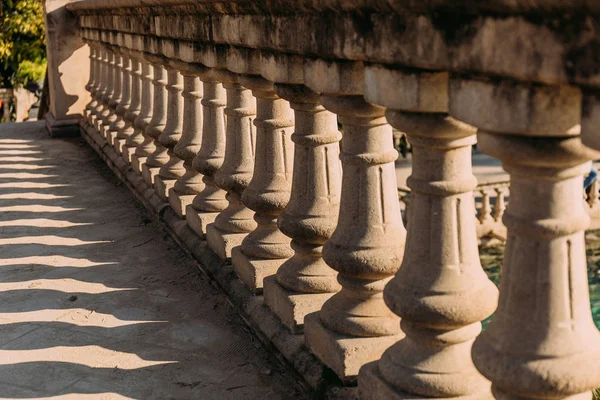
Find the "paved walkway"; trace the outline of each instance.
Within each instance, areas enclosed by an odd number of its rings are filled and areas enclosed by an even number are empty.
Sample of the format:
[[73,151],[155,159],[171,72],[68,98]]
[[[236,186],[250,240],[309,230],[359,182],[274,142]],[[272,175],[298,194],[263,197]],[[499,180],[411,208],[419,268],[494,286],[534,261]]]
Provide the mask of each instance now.
[[47,138],[42,122],[0,125],[0,398],[115,399],[303,399],[303,395],[293,376],[264,350],[222,296],[140,206],[100,160],[80,139],[60,140]]

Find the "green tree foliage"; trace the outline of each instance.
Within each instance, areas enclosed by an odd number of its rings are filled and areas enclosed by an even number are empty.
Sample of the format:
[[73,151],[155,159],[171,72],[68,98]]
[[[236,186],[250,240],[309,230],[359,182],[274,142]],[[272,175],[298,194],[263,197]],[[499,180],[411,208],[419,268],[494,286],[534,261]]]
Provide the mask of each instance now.
[[25,84],[30,81],[39,81],[43,76],[46,59],[45,48],[45,39],[43,9],[42,0],[1,0],[0,21],[0,75],[2,86],[8,88]]

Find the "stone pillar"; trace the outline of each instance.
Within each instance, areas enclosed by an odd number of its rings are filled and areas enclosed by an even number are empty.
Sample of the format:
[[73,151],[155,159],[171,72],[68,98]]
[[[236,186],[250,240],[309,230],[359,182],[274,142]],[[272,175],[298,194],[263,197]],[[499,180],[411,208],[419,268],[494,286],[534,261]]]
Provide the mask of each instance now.
[[86,87],[90,94],[91,98],[90,102],[86,106],[83,113],[88,123],[88,124],[92,124],[91,115],[92,117],[92,111],[98,106],[98,102],[95,96],[97,89],[99,85],[99,51],[97,42],[93,40],[89,39],[84,39],[86,44],[90,47],[90,79]]
[[108,124],[108,119],[114,112],[109,105],[112,98],[115,87],[114,76],[115,78],[115,62],[116,56],[113,51],[112,46],[108,44],[104,44],[107,56],[106,63],[106,83],[101,98],[102,108],[98,111],[96,120],[94,126],[97,132],[104,137],[104,129]]
[[158,175],[155,180],[155,187],[158,194],[163,200],[167,200],[168,192],[174,185],[177,179],[181,178],[185,173],[183,162],[174,152],[174,148],[182,137],[183,117],[183,99],[181,94],[183,89],[183,78],[179,70],[170,63],[166,66],[168,76],[167,93],[168,91],[167,104],[167,122],[164,130],[159,139],[160,144],[167,148],[168,162],[160,168]]
[[111,138],[114,134],[113,146],[118,153],[120,153],[123,144],[131,133],[131,131],[124,129],[128,126],[125,117],[126,113],[128,112],[132,104],[132,60],[128,49],[124,47],[121,47],[122,61],[121,69],[122,77],[122,98],[116,109],[117,119],[108,129]]
[[198,71],[204,87],[204,96],[202,100],[203,112],[203,131],[202,144],[199,152],[194,159],[192,163],[193,168],[201,174],[204,187],[193,199],[192,203],[187,207],[186,220],[190,228],[201,237],[205,237],[208,224],[213,223],[220,212],[226,209],[228,204],[225,191],[216,185],[214,177],[217,172],[223,165],[225,157],[226,141],[225,117],[224,110],[226,103],[226,92],[222,82],[233,82],[237,79],[235,75],[225,70],[212,68]]
[[384,289],[385,302],[401,319],[401,327],[407,336],[387,350],[379,361],[367,365],[360,371],[359,384],[361,399],[451,398],[488,399],[491,395],[489,382],[476,370],[471,357],[472,342],[481,331],[481,321],[493,313],[497,303],[497,289],[482,269],[479,258],[473,191],[478,183],[472,172],[471,148],[476,143],[475,128],[454,119],[448,115],[448,74],[394,70],[371,66],[366,73],[365,87],[367,100],[388,107],[387,119],[393,127],[406,133],[412,146],[412,173],[407,182],[411,190],[411,209],[408,218],[407,242],[403,262],[397,274]]
[[122,135],[127,137],[125,141],[121,146],[120,150],[123,157],[127,162],[133,164],[132,156],[137,146],[143,142],[143,137],[142,133],[144,128],[137,128],[136,121],[140,127],[142,119],[141,115],[147,115],[151,105],[141,100],[147,100],[152,98],[152,88],[146,87],[152,83],[146,81],[146,77],[151,82],[151,73],[148,68],[142,60],[142,53],[138,51],[130,50],[131,62],[131,72],[130,70],[132,84],[131,89],[132,99],[131,104],[124,117],[125,123]]
[[345,383],[355,380],[362,365],[380,358],[383,351],[403,337],[397,316],[388,309],[383,300],[383,288],[400,266],[404,249],[405,231],[401,218],[394,163],[398,155],[393,146],[393,133],[384,116],[385,108],[365,102],[361,94],[364,80],[362,63],[333,63],[317,60],[308,62],[305,68],[306,85],[323,94],[320,99],[324,107],[337,114],[343,126],[342,153],[343,172],[339,217],[336,229],[331,238],[324,244],[323,257],[328,265],[339,272],[338,279],[342,290],[326,301],[320,311],[306,316],[304,332],[307,347],[337,374]]
[[110,114],[107,118],[103,133],[110,145],[112,145],[117,134],[115,123],[116,125],[121,117],[118,115],[117,110],[123,99],[123,88],[124,84],[123,75],[124,74],[123,67],[123,55],[119,46],[114,45],[111,46],[114,56],[113,78],[114,88],[111,98],[109,101]]
[[185,174],[177,180],[173,188],[169,189],[168,197],[170,205],[180,218],[186,217],[186,207],[191,203],[193,199],[204,187],[202,180],[202,175],[198,173],[191,163],[200,149],[202,139],[203,111],[201,107],[201,101],[203,94],[203,84],[198,75],[202,71],[206,70],[203,66],[172,60],[171,64],[181,71],[183,78],[183,89],[182,93],[183,103],[183,116],[182,137],[174,148],[175,155],[182,160],[185,170]]
[[[158,138],[163,131],[166,124],[166,105],[167,93],[166,89],[167,81],[166,71],[164,67],[166,60],[164,57],[147,53],[143,53],[144,59],[152,65],[153,75],[152,84],[153,94],[151,118],[143,132],[144,140],[136,149],[133,160],[135,169],[140,170],[146,182],[150,185],[154,185],[154,178],[158,172],[159,168],[168,161],[167,150],[158,142]],[[153,156],[148,165],[150,156]]]
[[214,181],[220,188],[227,191],[228,207],[217,215],[214,223],[208,225],[206,229],[206,237],[209,245],[221,259],[230,258],[232,248],[240,245],[244,237],[256,228],[256,223],[253,219],[253,212],[242,203],[241,198],[242,194],[249,184],[253,176],[256,134],[254,128],[253,121],[256,115],[256,102],[250,90],[243,87],[234,78],[224,84],[227,94],[227,106],[224,112],[227,117],[226,140],[225,156],[221,168],[214,174]]
[[589,160],[600,158],[600,154],[582,145],[579,134],[581,94],[578,89],[566,86],[556,87],[495,80],[491,81],[463,80],[456,78],[450,85],[450,110],[453,116],[479,128],[479,147],[485,152],[501,160],[504,168],[510,174],[511,186],[510,198],[503,221],[508,229],[498,308],[491,322],[473,344],[473,360],[478,370],[492,382],[492,391],[495,399],[591,399],[591,390],[600,386],[600,335],[591,317],[587,279],[584,232],[590,223],[583,197],[583,175],[589,172]]
[[240,247],[232,249],[232,263],[235,271],[245,284],[252,290],[258,292],[262,291],[264,278],[276,273],[280,265],[293,254],[290,244],[290,239],[281,232],[277,226],[277,219],[289,201],[292,180],[294,147],[291,138],[294,126],[294,117],[288,102],[275,94],[272,83],[260,77],[247,75],[240,77],[240,83],[245,87],[250,88],[257,101],[257,116],[253,123],[256,127],[256,155],[252,180],[242,195],[242,202],[249,208],[255,211],[254,219],[258,226],[245,237]]
[[88,65],[89,47],[84,44],[78,30],[78,24],[75,15],[67,11],[66,6],[75,0],[45,0],[43,3],[46,34],[46,47],[48,63],[49,111],[46,115],[46,127],[52,137],[79,135],[80,129],[79,121],[86,105],[90,102],[90,97],[84,88],[90,72]]
[[324,108],[320,103],[318,95],[303,85],[292,85],[276,84],[275,91],[280,97],[289,101],[295,114],[295,130],[291,138],[295,145],[292,188],[289,203],[278,219],[278,225],[281,231],[292,239],[291,246],[294,251],[293,257],[283,263],[277,271],[276,275],[264,278],[264,301],[293,333],[301,333],[304,325],[304,317],[308,314],[320,310],[324,302],[341,288],[336,278],[338,274],[322,260],[322,246],[333,234],[338,218],[342,173],[339,157],[339,143],[341,136],[337,126],[337,116]]

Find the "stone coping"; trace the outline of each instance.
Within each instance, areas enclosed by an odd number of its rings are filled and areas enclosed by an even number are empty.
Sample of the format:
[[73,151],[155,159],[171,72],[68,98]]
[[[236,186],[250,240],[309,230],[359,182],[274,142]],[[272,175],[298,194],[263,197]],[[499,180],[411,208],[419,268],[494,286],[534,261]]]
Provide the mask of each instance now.
[[600,12],[600,1],[594,0],[495,0],[479,1],[465,0],[458,1],[440,0],[344,0],[300,0],[292,1],[270,0],[255,1],[243,0],[100,0],[83,0],[69,4],[68,9],[72,11],[84,11],[105,9],[126,8],[180,5],[195,5],[200,7],[213,3],[236,3],[247,9],[258,9],[276,11],[296,10],[307,11],[320,11],[325,10],[334,11],[351,10],[394,11],[409,10],[417,12],[431,12],[436,10],[452,8],[459,11],[466,10],[475,13],[483,12],[516,14],[521,13],[529,14],[542,13],[555,14],[567,11],[572,13],[583,12],[589,12],[596,13]]
[[254,295],[236,275],[230,262],[219,259],[206,242],[200,239],[188,226],[185,220],[180,219],[170,205],[159,197],[152,186],[148,185],[141,175],[137,174],[132,168],[94,128],[88,125],[86,121],[82,119],[81,134],[84,139],[99,155],[117,176],[131,191],[142,204],[161,222],[163,227],[189,256],[196,260],[200,269],[227,298],[232,305],[264,345],[267,350],[272,352],[285,364],[298,373],[298,378],[306,388],[314,393],[315,398],[324,398],[332,400],[358,400],[358,387],[344,387],[337,376],[305,347],[303,335],[292,335],[271,310],[264,304],[262,295]]
[[[566,14],[557,17],[541,13],[535,18],[524,14],[512,16],[463,13],[460,8],[443,8],[429,13],[392,9],[363,12],[332,8],[325,12],[304,11],[290,14],[291,6],[285,14],[256,9],[256,3],[236,2],[196,2],[192,4],[187,0],[125,0],[132,7],[106,8],[117,0],[88,0],[70,5],[70,10],[79,13],[79,26],[92,37],[142,36],[137,41],[144,51],[163,51],[161,47],[185,49],[181,58],[184,62],[204,62],[201,58],[186,56],[190,48],[206,46],[221,46],[220,51],[244,51],[277,52],[344,62],[378,63],[393,68],[452,72],[464,76],[494,81],[501,77],[536,84],[561,85],[573,84],[600,89],[600,67],[596,59],[598,39],[586,30],[586,26],[600,26],[600,17],[592,13]],[[173,4],[168,7],[149,7],[154,3]],[[133,42],[129,39],[122,39],[122,43]]]

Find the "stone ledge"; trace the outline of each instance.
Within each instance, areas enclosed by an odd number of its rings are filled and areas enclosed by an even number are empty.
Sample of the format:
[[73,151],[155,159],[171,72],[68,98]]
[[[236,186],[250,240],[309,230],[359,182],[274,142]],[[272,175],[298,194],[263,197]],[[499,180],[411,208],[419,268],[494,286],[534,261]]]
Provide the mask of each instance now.
[[[460,7],[448,7],[425,14],[412,11],[396,12],[380,11],[357,15],[356,9],[338,12],[286,14],[252,13],[187,12],[175,13],[171,10],[157,9],[150,13],[145,9],[140,9],[135,14],[121,15],[117,18],[99,11],[92,15],[80,15],[80,27],[125,34],[142,35],[148,43],[143,47],[148,48],[157,38],[163,41],[171,40],[203,45],[219,45],[225,49],[229,46],[304,55],[331,60],[348,60],[389,65],[399,68],[413,68],[436,71],[446,71],[469,75],[482,75],[555,85],[577,84],[600,88],[600,73],[594,56],[597,52],[597,40],[582,27],[600,27],[600,16],[584,13],[571,16],[537,13],[534,18],[528,15],[504,15],[466,12]],[[183,53],[181,59],[187,62],[202,62],[201,58],[192,60]]]
[[82,124],[81,129],[82,136],[145,207],[160,221],[165,229],[187,254],[191,256],[198,262],[200,270],[225,294],[228,300],[268,350],[274,353],[282,363],[294,369],[308,389],[312,391],[315,399],[348,400],[358,400],[358,391],[356,387],[344,387],[332,371],[318,360],[304,345],[302,335],[292,335],[271,310],[264,304],[262,296],[255,296],[236,275],[230,263],[221,261],[205,241],[201,240],[174,211],[122,158],[106,141],[103,145],[98,134],[90,127]]

